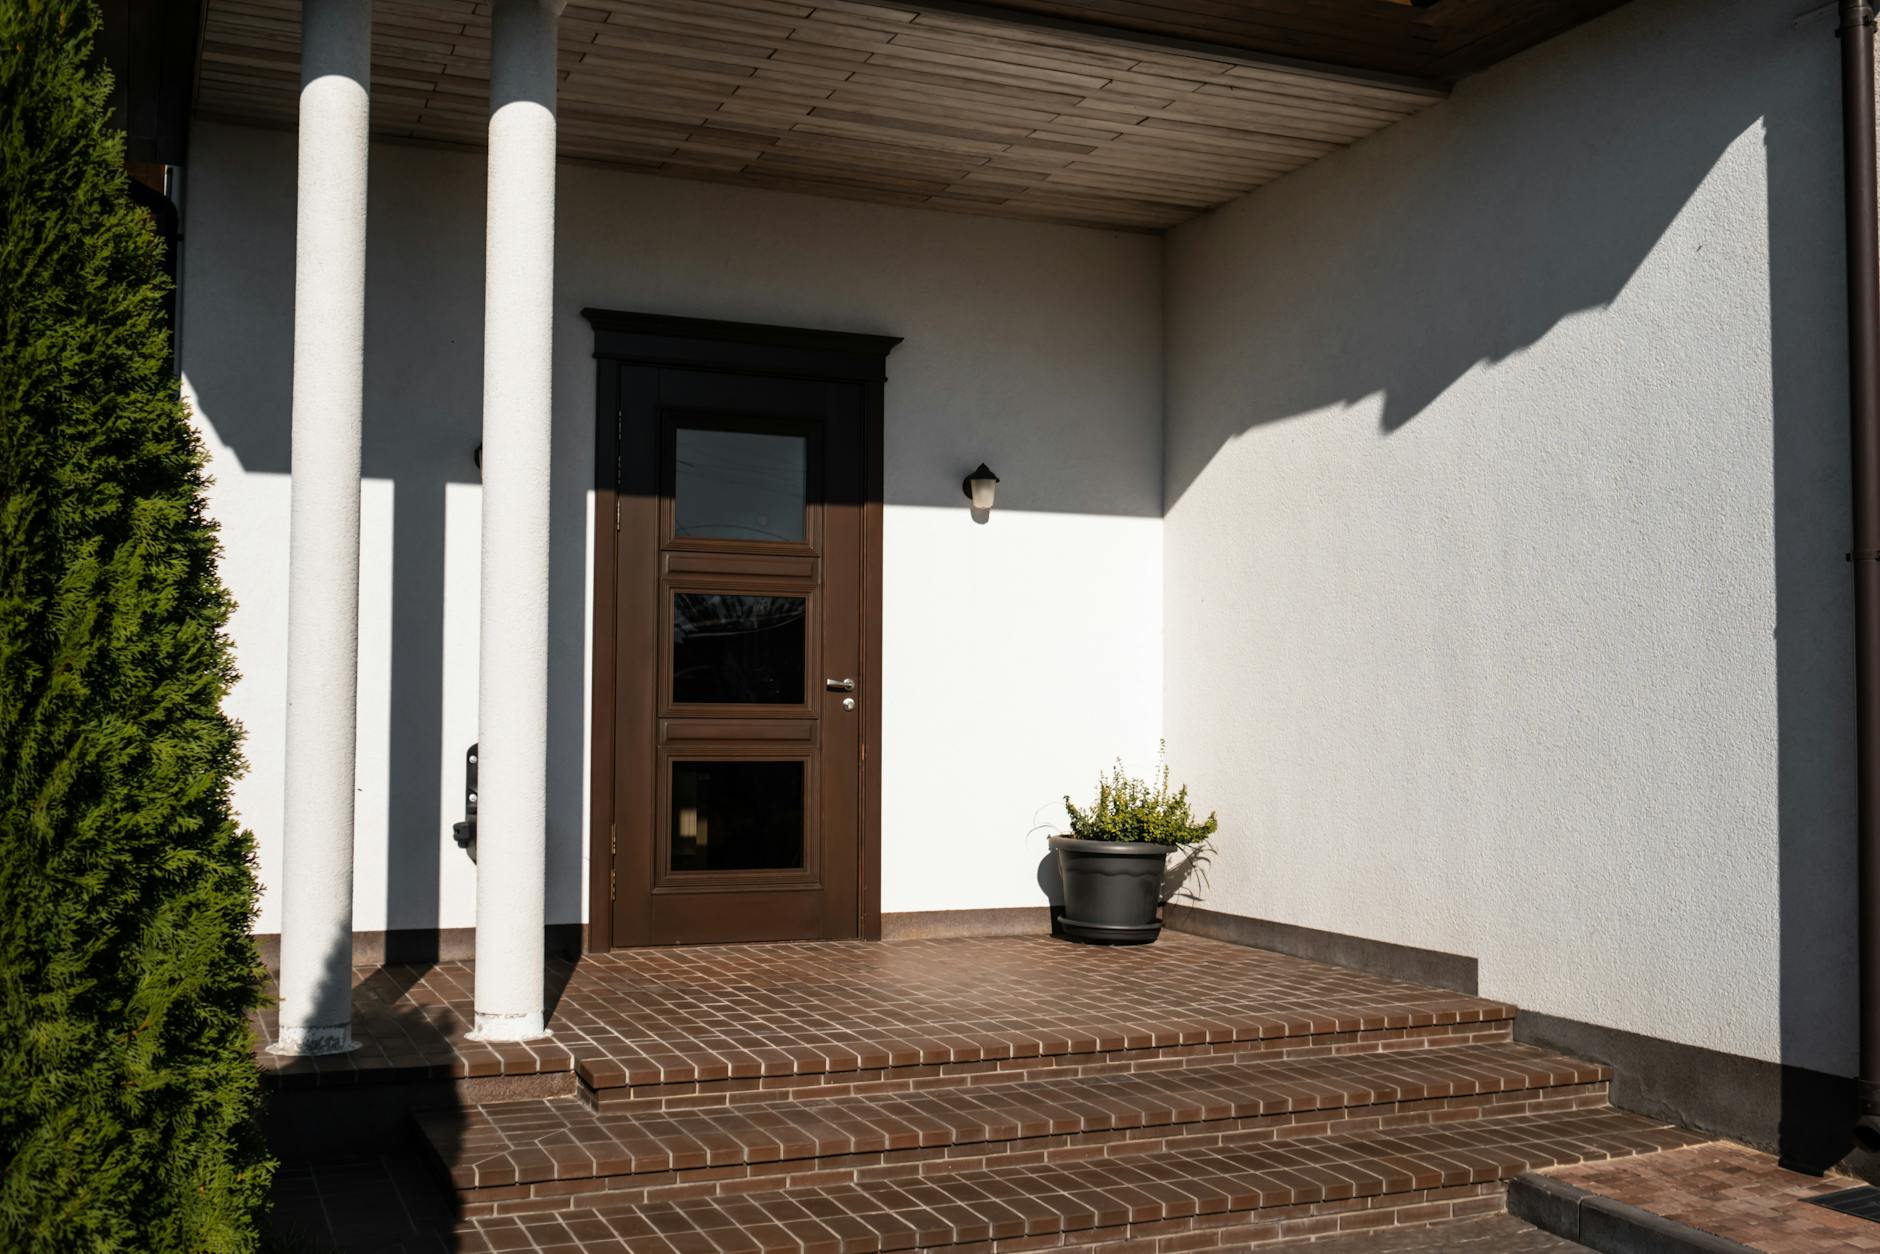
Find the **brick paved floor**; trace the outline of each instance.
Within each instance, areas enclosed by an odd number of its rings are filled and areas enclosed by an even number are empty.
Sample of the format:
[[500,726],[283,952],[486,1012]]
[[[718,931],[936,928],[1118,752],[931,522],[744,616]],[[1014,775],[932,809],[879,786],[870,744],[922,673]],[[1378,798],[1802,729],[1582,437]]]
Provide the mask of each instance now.
[[[431,1142],[466,1192],[453,1197],[435,1163],[387,1136],[387,1156],[283,1167],[275,1223],[293,1254],[468,1254],[512,1250],[586,1254],[836,1254],[921,1243],[993,1252],[1054,1246],[1065,1254],[1099,1254],[1121,1238],[1133,1253],[1221,1249],[1482,1216],[1500,1211],[1503,1180],[1520,1171],[1686,1145],[1688,1134],[1601,1106],[1605,1071],[1510,1042],[1512,1006],[1173,933],[1155,947],[1100,949],[1034,937],[623,951],[550,966],[551,1040],[520,1048],[468,1042],[473,968],[464,962],[355,972],[357,1053],[316,1061],[260,1057],[280,1100],[325,1106],[327,1087],[460,1078],[470,1083],[422,1090],[442,1102],[498,1102],[443,1114]],[[493,1088],[484,1077],[533,1074],[543,1080]],[[363,1089],[333,1109],[381,1108]],[[800,1151],[781,1176],[763,1170]]]
[[[1329,1034],[1507,1022],[1514,1012],[1507,1004],[1419,987],[1262,951],[1166,931],[1153,947],[1077,946],[1042,936],[913,941],[751,945],[629,950],[549,963],[551,1040],[523,1046],[469,1042],[473,966],[459,962],[355,971],[355,1052],[326,1058],[259,1057],[273,1087],[350,1084],[396,1072],[400,1079],[489,1076],[576,1070],[595,1088],[774,1078],[878,1069]],[[276,1016],[268,1011],[256,1019],[264,1042],[275,1034]]]
[[1327,1238],[1309,1242],[1286,1242],[1271,1248],[1274,1254],[1284,1251],[1308,1251],[1312,1254],[1585,1254],[1585,1247],[1554,1236],[1503,1214],[1425,1226]]
[[414,1152],[283,1164],[276,1172],[270,1227],[278,1254],[446,1254],[454,1247],[450,1233],[456,1222],[455,1210],[446,1192],[439,1188],[434,1169]]
[[1784,1170],[1772,1157],[1733,1144],[1716,1142],[1619,1161],[1581,1165],[1546,1173],[1573,1185],[1773,1254],[1857,1254],[1880,1251],[1880,1223],[1834,1212],[1807,1203],[1807,1199],[1858,1185],[1861,1181],[1839,1176],[1815,1177]]

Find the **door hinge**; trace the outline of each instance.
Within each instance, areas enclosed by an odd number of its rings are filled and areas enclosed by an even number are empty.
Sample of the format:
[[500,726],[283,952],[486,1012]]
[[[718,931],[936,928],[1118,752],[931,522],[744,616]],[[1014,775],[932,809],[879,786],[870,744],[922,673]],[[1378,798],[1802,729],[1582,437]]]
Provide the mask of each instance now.
[[617,856],[617,825],[610,823],[610,855]]
[[621,500],[618,494],[616,494],[615,516],[616,532],[619,532],[621,528]]
[[610,901],[617,901],[617,872],[610,868],[610,880],[609,891]]

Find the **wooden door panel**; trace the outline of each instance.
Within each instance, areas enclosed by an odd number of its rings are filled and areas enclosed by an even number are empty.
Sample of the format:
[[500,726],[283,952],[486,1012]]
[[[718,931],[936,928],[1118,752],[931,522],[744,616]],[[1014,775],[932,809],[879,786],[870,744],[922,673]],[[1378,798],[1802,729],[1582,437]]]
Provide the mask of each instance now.
[[[718,322],[587,309],[597,357],[590,947],[879,935],[879,712],[883,383],[892,337]],[[711,601],[712,596],[804,597],[801,690],[793,668],[771,665],[795,625],[778,608]],[[798,763],[801,799],[773,806],[762,799],[784,795],[774,767]],[[675,600],[682,594],[709,598],[687,605],[684,648],[675,643]],[[743,798],[724,770],[756,763]],[[853,689],[831,691],[825,680],[851,680]],[[690,773],[675,785],[675,763]]]
[[621,727],[615,773],[617,837],[613,932],[617,944],[806,939],[857,935],[860,693],[830,690],[828,679],[852,680],[862,669],[863,392],[856,383],[644,367],[622,376],[620,453],[644,495],[622,504],[619,546],[619,651],[615,659]]
[[821,560],[816,557],[785,557],[744,553],[668,552],[661,553],[662,573],[675,578],[692,577],[707,579],[735,576],[748,580],[771,580],[816,583],[821,581]]
[[818,726],[814,723],[800,720],[790,721],[747,718],[686,718],[663,720],[660,724],[660,744],[710,743],[732,741],[771,743],[812,743],[817,739]]

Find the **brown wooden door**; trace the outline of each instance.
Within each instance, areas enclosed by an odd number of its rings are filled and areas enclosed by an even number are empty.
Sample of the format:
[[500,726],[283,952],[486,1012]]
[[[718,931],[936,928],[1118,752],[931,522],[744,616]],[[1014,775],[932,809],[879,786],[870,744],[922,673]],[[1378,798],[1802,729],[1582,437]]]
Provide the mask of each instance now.
[[865,629],[863,606],[866,388],[853,382],[622,362],[618,382],[618,511],[615,677],[617,700],[612,938],[616,945],[854,937],[858,934],[858,857],[863,705],[874,697],[863,680]]

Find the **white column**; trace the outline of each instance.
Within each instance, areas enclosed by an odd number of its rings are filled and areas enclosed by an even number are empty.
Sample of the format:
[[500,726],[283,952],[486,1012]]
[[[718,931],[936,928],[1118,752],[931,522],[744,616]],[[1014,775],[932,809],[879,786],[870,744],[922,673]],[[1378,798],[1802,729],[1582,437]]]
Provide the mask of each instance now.
[[480,615],[478,868],[474,1035],[483,1040],[523,1040],[544,1035],[544,933],[551,374],[556,126],[556,23],[562,0],[496,0],[493,14],[487,205]]
[[367,161],[371,0],[304,0],[302,23],[292,415],[292,478],[289,547],[285,802],[280,1031],[276,1052],[319,1055],[351,1049],[351,967]]

